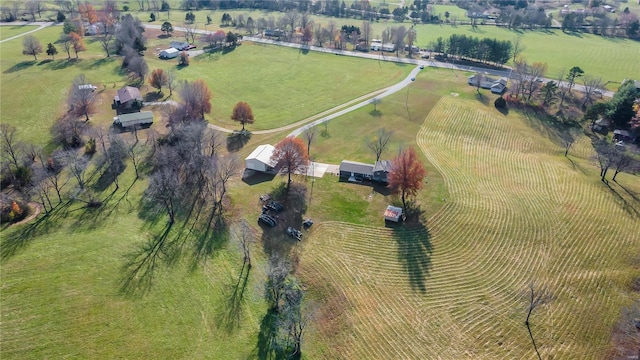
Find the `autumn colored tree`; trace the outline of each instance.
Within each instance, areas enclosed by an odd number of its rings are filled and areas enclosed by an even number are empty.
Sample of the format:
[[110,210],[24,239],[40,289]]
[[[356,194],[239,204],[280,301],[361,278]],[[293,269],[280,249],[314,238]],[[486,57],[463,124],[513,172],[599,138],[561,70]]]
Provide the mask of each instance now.
[[98,18],[96,10],[95,10],[91,4],[85,3],[86,4],[81,4],[78,6],[78,10],[82,18],[87,20],[90,24],[92,24],[96,23]]
[[415,150],[413,147],[401,150],[397,157],[392,160],[391,168],[388,177],[388,186],[394,194],[400,193],[402,198],[403,208],[406,214],[406,198],[415,196],[418,190],[422,189],[423,180],[426,175],[426,171]]
[[179,93],[184,103],[184,105],[190,117],[194,118],[197,116],[203,120],[205,115],[211,112],[211,93],[205,82],[200,79],[190,83],[185,80],[181,85]]
[[159,93],[163,92],[162,91],[162,86],[164,86],[168,84],[168,77],[166,73],[165,73],[163,69],[158,68],[158,69],[153,70],[150,77],[149,78],[149,82],[152,87],[157,88]]
[[245,129],[245,124],[254,124],[254,116],[251,108],[249,104],[240,100],[234,107],[231,119],[238,122],[242,124],[242,131],[246,130]]
[[288,176],[288,181],[287,186],[289,187],[291,183],[291,174],[298,170],[302,170],[309,164],[309,157],[304,143],[302,139],[290,136],[276,144],[275,149],[271,157],[271,160],[276,163],[275,168],[281,171],[283,170],[287,172]]
[[188,66],[190,61],[188,53],[186,51],[182,51],[179,56],[178,66]]
[[76,55],[76,58],[78,58],[78,53],[81,51],[85,51],[86,49],[83,38],[75,32],[71,32],[69,35],[72,47],[73,48]]
[[43,52],[43,48],[39,40],[33,36],[29,36],[24,37],[23,44],[23,54],[26,55],[30,55],[34,56],[34,59],[37,60],[37,55]]

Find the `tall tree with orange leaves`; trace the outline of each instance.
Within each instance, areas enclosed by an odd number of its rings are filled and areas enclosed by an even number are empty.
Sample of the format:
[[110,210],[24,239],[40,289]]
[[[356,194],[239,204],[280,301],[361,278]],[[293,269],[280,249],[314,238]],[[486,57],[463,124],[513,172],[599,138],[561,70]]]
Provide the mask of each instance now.
[[406,197],[414,197],[421,188],[423,184],[423,180],[426,175],[426,171],[415,150],[412,146],[408,148],[401,150],[397,157],[392,160],[391,168],[388,177],[388,186],[394,194],[400,193],[402,200],[404,213],[406,213]]
[[245,124],[253,124],[255,120],[254,121],[254,116],[251,108],[249,104],[243,101],[239,101],[234,107],[231,119],[238,122],[242,123],[242,131],[246,130],[245,129]]
[[185,106],[185,108],[188,112],[190,117],[194,118],[199,117],[199,119],[204,120],[205,114],[211,113],[211,93],[205,82],[200,79],[191,82],[184,81],[181,86],[179,92]]
[[302,139],[290,136],[276,144],[275,149],[271,157],[271,160],[276,163],[275,168],[281,171],[283,170],[287,172],[288,176],[288,180],[287,187],[289,187],[291,183],[291,174],[296,171],[300,171],[305,169],[309,162],[308,154],[304,143]]

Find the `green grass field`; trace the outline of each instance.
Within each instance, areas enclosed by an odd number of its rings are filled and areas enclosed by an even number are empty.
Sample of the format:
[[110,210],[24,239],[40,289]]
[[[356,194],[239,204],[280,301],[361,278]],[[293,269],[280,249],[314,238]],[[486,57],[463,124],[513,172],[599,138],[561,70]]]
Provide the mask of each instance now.
[[21,34],[34,29],[38,27],[36,26],[20,25],[13,26],[7,25],[9,26],[0,26],[0,40],[4,40],[11,37]]
[[634,256],[640,252],[638,212],[640,207],[626,191],[639,193],[637,178],[625,174],[610,190],[598,180],[596,169],[588,162],[589,144],[584,139],[575,147],[571,162],[563,157],[561,148],[542,132],[537,131],[538,124],[517,114],[506,116],[473,100],[445,95],[429,113],[416,137],[417,142],[429,162],[443,177],[450,197],[436,213],[429,212],[425,227],[395,229],[383,227],[381,216],[376,224],[357,225],[341,221],[321,224],[305,244],[301,266],[302,277],[320,303],[321,319],[310,338],[312,358],[424,358],[434,354],[444,358],[476,357],[534,359],[535,355],[525,325],[528,285],[533,282],[537,289],[545,288],[550,300],[535,310],[532,316],[532,331],[543,358],[603,358],[608,350],[609,333],[622,307],[630,304],[626,286],[639,269],[633,267]]
[[[410,87],[382,100],[379,116],[371,116],[372,105],[331,121],[325,138],[318,132],[310,153],[318,161],[338,164],[342,159],[374,161],[364,142],[381,126],[396,131],[384,158],[392,157],[399,146],[413,145],[420,148],[429,176],[417,199],[427,218],[424,228],[383,228],[381,209],[397,199],[381,189],[346,183],[328,175],[316,180],[295,176],[297,182],[306,182],[309,201],[306,215],[317,222],[296,250],[302,257],[298,272],[317,313],[303,346],[306,358],[428,358],[435,354],[443,358],[535,358],[524,322],[529,282],[548,290],[551,299],[532,313],[532,330],[544,359],[604,358],[609,347],[609,334],[623,307],[639,297],[628,291],[630,280],[640,276],[635,256],[640,253],[637,193],[640,187],[636,177],[621,173],[609,189],[599,181],[588,138],[583,138],[571,149],[571,161],[563,157],[563,150],[539,121],[512,111],[507,117],[493,110],[491,94],[478,101],[464,73],[425,68]],[[140,201],[147,180],[134,181],[130,164],[120,179],[121,188],[94,192],[105,203],[100,211],[87,210],[80,201],[59,208],[52,216],[0,232],[0,345],[3,359],[46,358],[259,358],[265,348],[259,333],[267,309],[264,294],[266,240],[281,241],[284,235],[262,232],[255,222],[259,197],[285,181],[281,177],[251,185],[235,177],[229,187],[234,216],[248,220],[258,239],[252,249],[253,267],[246,279],[241,273],[242,252],[234,239],[224,243],[206,263],[192,266],[190,253],[168,267],[159,268],[148,293],[122,294],[124,260],[144,241],[161,233],[163,218],[158,223],[142,220]],[[306,117],[400,80],[412,67],[245,44],[231,53],[194,58],[191,66],[178,71],[180,79],[204,79],[214,92],[212,122],[238,128],[227,119],[236,100],[249,101],[258,121],[250,129],[274,127]],[[21,53],[21,38],[0,45],[0,118],[17,127],[20,140],[47,146],[50,126],[65,109],[64,98],[73,77],[81,71],[100,88],[101,110],[91,122],[107,128],[114,114],[109,106],[114,90],[125,83],[118,58],[105,59],[97,43],[88,39],[88,51],[80,54],[81,61],[67,62],[65,53],[54,60],[33,62]],[[238,153],[241,160],[259,144],[277,142],[290,131],[255,136]],[[61,28],[51,28],[34,33],[45,44],[58,38]],[[151,48],[147,60],[151,69],[176,65],[153,58]],[[180,229],[174,228],[168,236],[177,236]],[[236,289],[244,295],[233,298]]]
[[[609,88],[615,89],[624,78],[635,78],[640,71],[640,66],[636,60],[637,56],[640,51],[640,42],[616,38],[609,38],[588,34],[569,35],[559,31],[514,31],[493,26],[479,26],[476,30],[469,26],[435,25],[418,24],[414,27],[417,32],[417,45],[423,48],[439,37],[447,38],[452,34],[462,34],[482,38],[486,37],[504,40],[512,40],[518,36],[526,47],[522,54],[529,62],[546,62],[548,66],[548,77],[556,77],[561,70],[579,66],[584,70],[586,75],[601,77],[604,82],[611,81]],[[199,29],[205,29],[206,14],[210,15],[213,21],[206,29],[214,30],[220,28],[221,15],[226,12],[235,17],[242,14],[246,19],[250,16],[254,18],[273,16],[276,18],[283,15],[279,13],[269,14],[256,11],[229,10],[221,11],[200,10],[196,14],[196,24]],[[407,29],[412,24],[389,21],[373,22],[373,37],[380,37],[383,30],[389,27],[405,26]],[[326,26],[331,19],[340,25],[345,25],[362,26],[362,20],[332,18],[312,16],[315,22]],[[434,5],[436,13],[447,11],[457,15],[459,20],[464,20],[464,10],[452,5]],[[184,18],[184,12],[174,10],[171,15],[173,23],[180,23]],[[161,17],[154,23],[159,24],[166,20],[166,14],[161,13]],[[145,21],[147,13],[140,13],[139,17]]]

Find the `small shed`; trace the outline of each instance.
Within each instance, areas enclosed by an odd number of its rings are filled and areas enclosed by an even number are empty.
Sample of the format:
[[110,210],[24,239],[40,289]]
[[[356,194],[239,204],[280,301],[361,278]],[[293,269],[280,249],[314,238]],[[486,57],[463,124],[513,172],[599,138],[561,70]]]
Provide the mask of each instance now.
[[159,55],[160,58],[167,59],[175,58],[179,55],[180,51],[177,49],[172,47],[161,51]]
[[340,177],[348,181],[353,182],[361,182],[364,180],[371,180],[373,176],[374,165],[357,162],[353,161],[343,160],[340,165],[339,168]]
[[265,144],[257,147],[245,160],[245,165],[246,169],[250,169],[256,171],[270,173],[275,172],[275,162],[271,160],[275,147],[269,144]]
[[403,210],[399,207],[391,206],[393,205],[388,205],[384,213],[384,219],[389,221],[398,222],[399,222],[402,217]]
[[633,137],[628,131],[624,130],[616,129],[613,133],[613,139],[619,141],[625,141],[630,142],[628,141],[633,141]]
[[153,122],[153,113],[150,111],[144,111],[119,115],[114,118],[114,124],[123,128],[128,128],[136,125],[145,126],[150,126]]

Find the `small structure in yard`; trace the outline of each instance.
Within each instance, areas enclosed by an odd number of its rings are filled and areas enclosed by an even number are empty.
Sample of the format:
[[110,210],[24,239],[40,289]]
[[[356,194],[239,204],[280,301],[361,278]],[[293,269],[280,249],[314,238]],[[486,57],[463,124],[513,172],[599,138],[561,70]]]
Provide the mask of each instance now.
[[275,149],[275,147],[269,144],[265,144],[257,147],[245,160],[245,168],[256,171],[266,173],[275,173],[275,162],[270,159]]
[[593,131],[601,133],[606,135],[611,124],[609,120],[605,118],[602,117],[593,123],[592,127],[591,127]]
[[364,180],[372,180],[373,178],[374,165],[351,161],[343,160],[340,165],[339,170],[340,178],[344,179],[350,182],[361,182]]
[[176,58],[180,53],[181,52],[177,49],[172,47],[161,51],[159,55],[160,58],[163,59],[169,59]]
[[129,86],[125,86],[118,90],[116,95],[114,96],[114,100],[112,105],[112,109],[114,109],[118,115],[124,113],[139,112],[142,107],[143,103],[143,98],[138,88],[133,87]]
[[468,84],[477,87],[478,85],[478,81],[480,82],[479,87],[485,89],[490,89],[492,93],[498,94],[502,94],[506,88],[507,84],[507,79],[503,78],[497,80],[489,77],[485,75],[480,77],[477,73],[468,77]]
[[403,210],[399,207],[391,206],[393,205],[388,205],[384,213],[384,217],[385,221],[399,222],[402,217]]
[[616,129],[618,130],[614,130],[613,135],[613,140],[616,141],[633,142],[634,138],[628,131],[624,130]]
[[499,80],[492,84],[490,88],[492,93],[497,94],[502,94],[506,90],[507,80],[503,78],[499,79]]
[[118,126],[124,129],[130,128],[137,125],[140,127],[149,127],[153,122],[153,113],[150,111],[144,111],[119,115],[114,118],[113,126]]
[[81,90],[85,90],[93,92],[97,89],[97,87],[91,84],[84,84],[82,85],[78,85],[78,89]]

